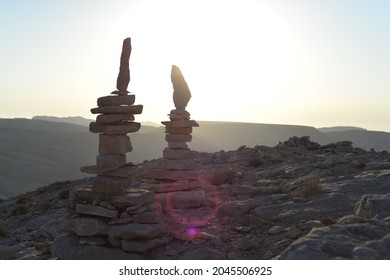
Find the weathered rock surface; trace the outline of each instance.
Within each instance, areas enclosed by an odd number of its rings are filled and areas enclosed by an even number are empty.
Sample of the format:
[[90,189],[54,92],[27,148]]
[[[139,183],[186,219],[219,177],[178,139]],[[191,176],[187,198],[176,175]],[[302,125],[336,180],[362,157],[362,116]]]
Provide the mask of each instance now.
[[101,133],[111,135],[126,135],[124,134],[136,132],[140,129],[141,126],[140,123],[136,122],[124,122],[121,124],[112,124],[106,125],[95,122],[91,122],[89,126],[89,130],[94,133]]
[[125,154],[132,151],[132,147],[131,142],[129,137],[125,135],[108,135],[100,134],[99,137],[99,155],[118,155]]
[[131,105],[129,106],[101,106],[97,108],[93,108],[89,111],[94,114],[141,114],[143,110],[143,105]]
[[66,260],[129,260],[141,260],[145,258],[142,255],[134,253],[129,252],[125,252],[119,248],[115,248],[106,246],[97,246],[79,245],[79,239],[77,236],[70,234],[63,234],[57,238],[54,242],[51,247],[51,252],[53,257],[60,256]]
[[[183,180],[179,192],[184,193],[177,203],[182,203],[184,199],[204,198],[198,208],[172,208],[168,214],[161,215],[164,202],[159,201],[158,195],[170,193],[177,182],[167,181],[160,183],[151,178],[143,185],[145,190],[138,187],[121,194],[105,194],[93,193],[85,187],[92,184],[93,178],[69,182],[56,183],[16,197],[0,201],[0,259],[51,259],[55,258],[74,259],[274,259],[390,259],[389,240],[389,202],[390,170],[386,168],[390,160],[389,154],[353,148],[350,143],[341,142],[319,147],[306,138],[295,138],[275,147],[257,146],[253,148],[243,147],[234,151],[200,154],[201,169],[213,175],[199,184],[194,180]],[[122,211],[116,219],[100,217],[101,223],[94,222],[92,216],[83,214],[75,215],[74,196],[87,204],[108,209],[113,202]],[[136,183],[140,176],[151,171],[158,161],[148,161],[136,167],[144,171],[133,176]],[[123,252],[120,237],[131,238],[124,248],[131,243],[138,252]],[[67,228],[73,228],[76,232],[90,235],[80,238],[71,234],[64,234]],[[70,227],[66,221],[74,219],[84,221]],[[140,244],[138,240],[150,238],[151,242]],[[102,235],[107,242],[101,242]],[[127,224],[131,219],[133,226]],[[160,224],[155,224],[157,218]]]
[[98,155],[96,159],[96,165],[100,171],[108,171],[116,169],[126,164],[126,155],[124,154],[111,154],[107,155]]
[[124,121],[132,121],[135,119],[133,114],[101,114],[96,117],[96,122],[102,124],[114,124],[121,123]]

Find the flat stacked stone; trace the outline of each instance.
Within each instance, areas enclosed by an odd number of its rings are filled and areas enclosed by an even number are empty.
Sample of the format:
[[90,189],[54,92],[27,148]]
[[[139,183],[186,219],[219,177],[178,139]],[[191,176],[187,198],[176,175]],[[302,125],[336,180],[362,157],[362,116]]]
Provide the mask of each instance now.
[[135,121],[134,115],[142,113],[143,105],[135,105],[135,95],[128,94],[127,87],[130,80],[128,64],[131,48],[129,37],[123,42],[120,71],[117,82],[117,90],[108,95],[97,99],[97,108],[90,109],[92,113],[97,114],[96,121],[90,123],[89,131],[99,134],[98,154],[95,165],[81,167],[81,171],[96,175],[91,184],[74,190],[71,197],[75,203],[74,211],[77,216],[65,221],[65,227],[72,238],[77,237],[84,246],[89,245],[100,239],[100,245],[110,245],[119,249],[130,252],[143,253],[164,243],[160,236],[163,231],[162,227],[159,223],[162,213],[162,204],[156,203],[155,192],[148,190],[141,190],[132,187],[132,179],[138,171],[138,167],[126,159],[126,154],[133,150],[130,138],[127,134],[137,132],[140,128],[141,124]]

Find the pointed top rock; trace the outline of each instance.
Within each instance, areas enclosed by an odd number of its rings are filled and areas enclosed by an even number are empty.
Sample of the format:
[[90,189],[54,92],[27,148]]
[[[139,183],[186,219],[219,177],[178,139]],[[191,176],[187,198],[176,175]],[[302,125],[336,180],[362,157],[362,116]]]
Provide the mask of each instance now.
[[117,80],[117,88],[119,92],[128,92],[127,89],[130,79],[129,60],[131,52],[131,38],[125,38],[123,42],[122,51],[120,61],[120,68]]
[[176,109],[183,110],[184,110],[188,103],[191,97],[191,93],[187,84],[178,66],[174,65],[172,65],[171,75],[171,79],[173,86],[174,91],[173,94],[173,100],[176,107]]

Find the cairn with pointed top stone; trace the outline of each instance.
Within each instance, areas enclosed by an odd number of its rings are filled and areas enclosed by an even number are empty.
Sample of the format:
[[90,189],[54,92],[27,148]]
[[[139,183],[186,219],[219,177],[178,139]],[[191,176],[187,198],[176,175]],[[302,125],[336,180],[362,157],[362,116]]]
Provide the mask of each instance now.
[[[174,221],[180,224],[187,224],[192,222],[183,216],[181,209],[195,209],[201,207],[205,198],[205,189],[207,189],[210,176],[210,172],[200,170],[201,164],[199,158],[199,153],[190,149],[186,144],[192,140],[192,129],[199,126],[196,121],[190,119],[190,113],[186,111],[186,107],[191,97],[191,94],[187,84],[180,70],[176,65],[172,66],[171,78],[174,90],[173,95],[173,100],[176,108],[170,111],[169,115],[169,121],[161,121],[165,128],[165,139],[168,143],[167,147],[163,150],[163,158],[158,161],[152,168],[143,174],[144,182],[140,188],[156,192],[157,200],[161,202],[164,212],[172,216]],[[177,215],[178,211],[182,214]]]
[[[68,232],[67,236],[59,238],[55,242],[73,243],[73,256],[69,257],[68,250],[57,252],[59,258],[87,259],[104,258],[142,258],[142,253],[165,243],[161,238],[163,228],[159,223],[162,211],[161,204],[156,203],[154,192],[132,187],[132,179],[138,171],[138,167],[126,159],[126,153],[132,152],[132,144],[127,134],[140,130],[140,123],[134,121],[134,115],[142,113],[143,105],[134,105],[136,95],[130,95],[127,89],[130,80],[129,61],[131,50],[130,38],[126,38],[123,43],[119,74],[117,80],[117,90],[111,93],[111,95],[98,98],[97,103],[98,107],[91,109],[91,113],[98,114],[95,122],[90,123],[89,130],[94,133],[99,133],[99,147],[95,165],[82,167],[81,171],[96,175],[91,184],[74,190],[71,196],[75,203],[74,216],[64,221],[64,227]],[[90,249],[79,245],[90,245],[99,246],[100,252],[104,252],[104,256],[92,256],[85,257],[85,252]],[[133,255],[123,256],[129,252]],[[90,248],[91,252],[97,248]]]

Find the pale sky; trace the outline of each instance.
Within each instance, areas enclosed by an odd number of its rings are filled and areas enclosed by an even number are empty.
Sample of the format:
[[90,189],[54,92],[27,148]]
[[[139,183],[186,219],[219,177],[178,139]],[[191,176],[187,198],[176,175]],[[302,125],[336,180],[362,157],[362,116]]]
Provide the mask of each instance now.
[[358,126],[373,130],[390,131],[390,1],[366,0],[184,0],[0,0],[0,118],[29,117],[37,115],[96,117],[88,111],[96,105],[96,99],[115,90],[123,38],[131,37],[133,50],[130,58],[131,78],[129,89],[136,97],[136,104],[144,104],[144,113],[136,117],[136,121],[167,121],[167,114],[173,107],[170,73],[172,63],[179,66],[192,92],[192,97],[187,108],[194,120],[205,120],[308,125],[317,127],[334,126]]

